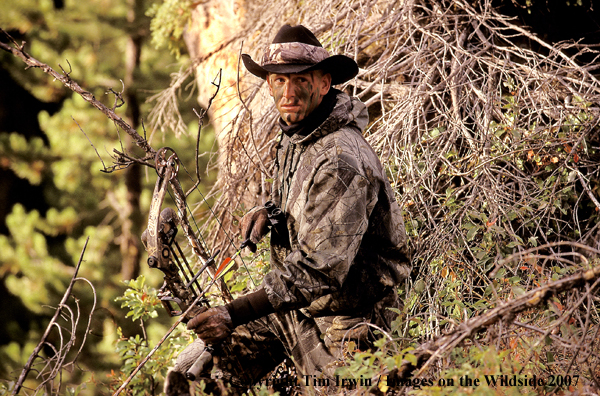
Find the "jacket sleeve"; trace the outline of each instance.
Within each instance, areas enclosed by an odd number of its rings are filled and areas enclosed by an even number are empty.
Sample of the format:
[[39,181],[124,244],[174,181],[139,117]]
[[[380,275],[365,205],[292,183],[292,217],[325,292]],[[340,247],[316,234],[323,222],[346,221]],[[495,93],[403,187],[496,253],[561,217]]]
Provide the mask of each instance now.
[[329,158],[318,164],[311,176],[303,183],[302,192],[306,198],[296,200],[294,205],[301,205],[293,211],[297,217],[290,232],[292,247],[291,253],[285,258],[284,266],[285,270],[274,269],[265,276],[264,285],[270,301],[277,311],[295,309],[307,306],[316,299],[339,290],[347,277],[368,226],[369,216],[376,203],[380,184],[370,171],[364,169],[354,156],[346,156],[342,153]]

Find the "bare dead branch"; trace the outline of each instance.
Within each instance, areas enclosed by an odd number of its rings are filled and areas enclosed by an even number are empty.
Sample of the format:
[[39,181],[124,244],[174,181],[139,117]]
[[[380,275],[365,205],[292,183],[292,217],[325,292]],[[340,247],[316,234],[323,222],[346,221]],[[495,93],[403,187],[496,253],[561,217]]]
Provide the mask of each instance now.
[[415,370],[419,369],[417,376],[421,375],[431,364],[470,337],[500,321],[511,323],[516,315],[529,309],[536,307],[545,302],[552,296],[574,288],[580,288],[589,286],[590,291],[595,290],[600,282],[600,265],[596,267],[581,271],[575,274],[553,282],[548,283],[536,289],[530,291],[514,299],[501,304],[482,315],[474,317],[460,324],[457,329],[430,342],[424,344],[411,353],[417,357],[417,366],[407,360],[403,361],[402,365],[388,374],[398,381],[409,378]]
[[[69,284],[61,300],[40,341],[30,356],[21,373],[15,385],[12,395],[18,395],[27,376],[31,370],[43,346],[48,345],[47,340],[49,335],[54,328],[58,329],[61,340],[61,344],[59,348],[54,348],[54,357],[48,360],[44,369],[41,370],[37,377],[44,375],[45,379],[38,387],[36,391],[42,388],[48,383],[53,381],[60,373],[66,367],[74,364],[82,350],[85,343],[95,308],[96,298],[94,287],[89,281],[84,278],[78,278],[78,273],[82,263],[84,255],[89,239],[88,237],[85,243],[73,275]],[[79,309],[77,304],[77,313],[75,314],[68,305],[66,301],[70,298],[74,285],[79,280],[84,280],[91,288],[94,295],[94,303],[89,314],[84,337],[76,354],[70,362],[66,362],[67,354],[74,345],[76,340],[75,335],[79,320]],[[58,318],[63,314],[65,310],[69,313],[67,320],[71,325],[69,332],[70,333],[69,340],[65,345],[62,340],[62,332],[61,327],[58,323]],[[50,369],[48,373],[46,367]]]
[[85,90],[76,82],[63,70],[63,74],[57,72],[46,64],[37,60],[24,51],[24,43],[17,46],[15,41],[7,32],[0,28],[0,32],[10,39],[13,44],[12,46],[0,41],[0,48],[19,58],[25,63],[28,68],[31,67],[38,68],[55,79],[59,81],[66,87],[79,95],[85,100],[104,114],[115,123],[118,127],[122,129],[132,138],[134,142],[148,154],[155,154],[155,150],[151,147],[145,139],[138,134],[136,130],[132,127],[112,110],[108,108],[102,103],[95,98],[93,94]]

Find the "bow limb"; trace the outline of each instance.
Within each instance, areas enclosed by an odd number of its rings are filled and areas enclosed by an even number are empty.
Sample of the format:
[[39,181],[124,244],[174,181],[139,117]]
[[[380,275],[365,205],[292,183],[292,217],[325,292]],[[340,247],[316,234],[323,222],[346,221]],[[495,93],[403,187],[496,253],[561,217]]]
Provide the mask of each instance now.
[[[200,294],[198,284],[193,285],[189,280],[189,276],[180,262],[184,260],[191,274],[190,267],[182,254],[180,261],[173,246],[181,253],[179,246],[175,240],[179,220],[173,209],[169,208],[161,209],[169,185],[176,178],[178,162],[175,152],[167,157],[168,148],[161,148],[155,158],[158,176],[154,190],[148,218],[148,227],[142,235],[142,240],[148,252],[148,267],[160,269],[164,276],[164,283],[159,292],[160,298],[166,310],[171,316],[178,315],[190,308],[189,315],[184,315],[186,321],[202,311],[201,304],[197,298]],[[176,303],[179,309],[173,309],[172,302]]]

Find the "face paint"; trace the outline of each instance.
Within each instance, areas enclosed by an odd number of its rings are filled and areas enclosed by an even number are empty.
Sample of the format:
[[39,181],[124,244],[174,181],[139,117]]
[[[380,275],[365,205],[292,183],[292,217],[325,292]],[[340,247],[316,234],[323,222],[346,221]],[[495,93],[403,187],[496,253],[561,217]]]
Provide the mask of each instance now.
[[312,71],[312,72],[293,74],[270,74],[267,80],[269,85],[270,92],[274,99],[277,108],[283,120],[289,125],[299,122],[308,116],[320,103],[324,95],[329,91],[330,83],[330,78],[328,74],[323,75],[319,72]]

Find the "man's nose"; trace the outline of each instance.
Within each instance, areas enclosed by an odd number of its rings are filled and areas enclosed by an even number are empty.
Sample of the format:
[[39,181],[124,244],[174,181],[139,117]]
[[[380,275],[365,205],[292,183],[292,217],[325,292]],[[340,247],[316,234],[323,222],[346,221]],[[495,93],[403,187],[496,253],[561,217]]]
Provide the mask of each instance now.
[[291,81],[287,81],[285,84],[284,91],[284,97],[289,98],[295,97],[294,96],[294,90],[293,85]]

